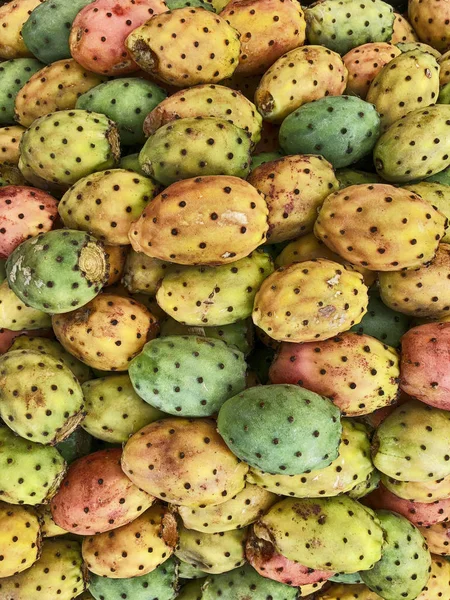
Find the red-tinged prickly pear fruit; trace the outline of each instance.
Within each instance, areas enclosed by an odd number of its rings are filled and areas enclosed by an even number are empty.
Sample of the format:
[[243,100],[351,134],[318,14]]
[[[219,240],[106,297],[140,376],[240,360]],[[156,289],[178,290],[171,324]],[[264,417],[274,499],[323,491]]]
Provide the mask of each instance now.
[[24,186],[5,186],[0,188],[0,258],[7,258],[12,251],[20,244],[27,239],[51,230],[54,225],[57,216],[58,208],[57,200],[45,192],[36,188]]
[[132,436],[125,446],[122,458],[122,468],[127,476],[140,488],[167,502],[193,507],[213,505],[224,503],[244,488],[248,466],[234,456],[216,430],[216,422],[210,419],[167,418],[150,424]]
[[396,45],[400,43],[413,43],[419,41],[418,37],[412,26],[406,17],[398,13],[394,13],[393,33],[390,42],[392,45]]
[[20,154],[19,144],[22,136],[25,130],[26,129],[18,125],[13,125],[0,128],[0,163],[7,163],[11,165],[18,165]]
[[89,570],[97,575],[117,579],[141,576],[151,572],[171,556],[177,543],[178,539],[176,520],[174,516],[166,506],[156,503],[135,520],[111,532],[107,532],[83,539],[82,550],[84,560]]
[[447,50],[450,43],[450,6],[447,2],[443,2],[439,0],[428,0],[424,2],[421,0],[410,0],[408,6],[408,13],[409,19],[416,33],[421,41],[428,44],[442,52]]
[[281,55],[304,44],[306,24],[303,12],[297,0],[287,0],[282,3],[277,0],[231,0],[220,14],[241,36],[241,50],[239,64],[235,73],[247,76],[264,73]]
[[0,6],[0,26],[2,33],[0,43],[0,59],[13,59],[23,57],[32,57],[33,55],[26,46],[21,33],[22,27],[29,17],[31,13],[43,0],[13,0]]
[[79,535],[92,535],[116,529],[134,520],[153,503],[154,497],[138,489],[123,472],[120,465],[122,450],[118,448],[111,448],[93,453],[74,462],[69,468],[56,495],[52,498],[51,505],[52,515],[56,524],[66,530]]
[[0,501],[0,545],[2,557],[0,564],[0,578],[9,577],[27,569],[39,558],[41,550],[41,523],[35,510],[30,507],[20,506],[16,506]]
[[108,262],[109,262],[109,277],[105,284],[105,288],[120,281],[122,277],[129,250],[129,246],[119,246],[105,245],[104,247]]
[[331,571],[325,571],[315,570],[289,559],[278,553],[271,542],[257,537],[252,530],[248,537],[246,545],[246,556],[248,561],[257,572],[264,577],[295,587],[317,583],[325,581],[335,574]]
[[428,545],[430,552],[437,555],[446,556],[450,555],[450,522],[440,522],[428,526],[419,528]]
[[96,0],[86,6],[78,13],[73,22],[69,41],[72,57],[81,65],[92,72],[112,76],[119,76],[137,71],[139,67],[133,60],[125,45],[125,40],[130,33],[155,15],[167,10],[165,3],[161,0]]
[[52,319],[53,327],[57,338],[66,349],[84,363],[94,368],[109,371],[122,371],[127,370],[129,363],[141,350],[145,343],[157,335],[159,328],[157,320],[145,306],[129,298],[103,293],[81,308],[72,312],[56,315]]
[[371,83],[385,65],[401,54],[401,52],[393,43],[383,42],[378,43],[370,43],[359,46],[349,51],[343,58],[344,63],[348,71],[348,77],[347,86],[345,92],[348,94],[356,95],[365,100]]
[[[157,15],[130,33],[126,41],[127,47],[136,63],[145,71],[166,83],[181,87],[188,87],[205,83],[216,83],[232,75],[238,65],[240,49],[240,35],[226,20],[205,9],[185,7]],[[215,55],[211,60],[211,53]]]

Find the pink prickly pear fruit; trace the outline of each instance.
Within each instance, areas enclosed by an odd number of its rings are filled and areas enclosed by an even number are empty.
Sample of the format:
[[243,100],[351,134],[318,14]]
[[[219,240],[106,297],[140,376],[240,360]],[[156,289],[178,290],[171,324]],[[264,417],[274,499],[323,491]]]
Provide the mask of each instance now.
[[92,72],[112,76],[124,75],[139,70],[138,66],[132,59],[125,45],[125,41],[128,35],[135,29],[157,14],[167,11],[164,0],[95,0],[80,11],[73,22],[69,40],[72,57],[81,65]]
[[52,515],[55,523],[67,531],[81,535],[91,535],[108,531],[122,526],[134,520],[153,503],[154,497],[141,490],[131,482],[122,470],[120,464],[122,451],[119,447],[99,451],[79,459],[70,466],[57,493],[53,498],[51,504]]
[[401,363],[401,387],[405,392],[427,404],[445,410],[450,410],[450,322],[424,324],[409,330],[401,339],[402,348]]
[[400,50],[392,44],[387,42],[375,42],[365,44],[352,49],[343,57],[343,61],[348,71],[348,77],[346,93],[359,96],[360,98],[365,99],[369,90],[370,84],[386,64],[401,54]]
[[327,581],[335,572],[317,570],[307,567],[295,561],[289,559],[278,553],[272,543],[256,536],[253,530],[248,537],[245,550],[247,559],[250,564],[260,575],[269,579],[295,587]]
[[381,509],[393,511],[403,516],[416,526],[427,526],[450,520],[450,498],[441,500],[431,503],[414,502],[400,498],[391,492],[381,483],[378,488],[362,499],[362,502],[371,508],[376,510]]
[[27,239],[51,230],[58,215],[57,206],[57,200],[44,191],[32,187],[11,185],[0,188],[0,258],[5,259],[20,244]]

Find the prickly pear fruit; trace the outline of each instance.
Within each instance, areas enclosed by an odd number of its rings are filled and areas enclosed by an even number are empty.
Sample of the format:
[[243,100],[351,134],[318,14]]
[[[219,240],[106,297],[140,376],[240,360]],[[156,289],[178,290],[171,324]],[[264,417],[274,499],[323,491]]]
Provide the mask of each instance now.
[[69,465],[79,458],[88,455],[92,449],[93,438],[85,431],[80,427],[78,427],[66,438],[55,446],[59,453],[60,453]]
[[126,475],[140,488],[167,502],[195,507],[224,503],[244,488],[248,466],[240,461],[233,455],[217,432],[215,422],[208,419],[167,418],[148,425],[131,437],[125,446],[122,458],[122,467]]
[[156,336],[158,332],[158,324],[156,319],[144,305],[129,298],[123,297],[117,295],[104,293],[82,307],[64,315],[57,315],[53,317],[53,327],[56,336],[66,350],[83,362],[94,368],[109,371],[126,371],[132,358],[140,352],[146,342]]
[[199,177],[177,182],[168,187],[149,204],[138,220],[131,225],[129,236],[134,250],[155,258],[187,265],[218,265],[233,262],[248,255],[257,247],[264,242],[268,227],[267,222],[268,209],[263,196],[247,182],[236,177],[220,176]]
[[438,600],[446,594],[450,594],[450,562],[447,560],[443,560],[436,556],[431,555],[431,570],[428,581],[421,594],[417,598],[417,600]]
[[386,64],[390,63],[395,58],[402,52],[391,43],[385,42],[365,44],[352,49],[343,58],[344,63],[348,71],[348,80],[346,89],[346,93],[358,96],[365,100],[371,84]]
[[42,232],[46,232],[52,229],[57,216],[58,204],[57,200],[42,190],[26,186],[5,186],[0,189],[0,258],[7,258],[16,247],[27,239],[35,236]]
[[109,276],[106,282],[105,287],[111,286],[119,282],[122,276],[129,249],[129,246],[125,246],[105,245],[105,251],[110,268]]
[[59,527],[54,523],[51,512],[50,505],[48,504],[43,504],[35,507],[36,512],[39,517],[41,525],[41,533],[43,538],[55,537],[67,534],[67,532],[63,529]]
[[25,329],[32,330],[51,327],[51,318],[48,314],[30,307],[23,303],[10,288],[5,280],[0,286],[0,327],[19,332]]
[[[381,557],[383,542],[383,532],[378,519],[373,512],[347,496],[343,495],[335,498],[313,499],[296,499],[286,498],[275,504],[254,526],[255,535],[272,543],[277,551],[288,559],[293,560],[313,569],[347,573],[353,573],[359,570],[371,569]],[[336,535],[336,531],[342,531],[343,537]],[[285,532],[289,532],[289,536],[285,536]]]
[[[196,580],[190,581],[181,587],[177,596],[176,597],[177,600],[201,600],[202,596],[202,587],[204,580],[202,579],[198,579]],[[185,563],[181,563],[179,567],[179,573],[181,573],[181,568],[185,566],[190,567]],[[180,1],[186,1],[182,0]],[[199,1],[195,0],[193,1]]]
[[450,498],[450,476],[445,477],[436,481],[418,482],[404,482],[393,479],[383,474],[381,477],[383,484],[390,492],[403,499],[409,500],[413,502],[419,502],[429,504],[440,500],[444,500]]
[[0,163],[0,187],[8,185],[27,185],[28,183],[23,176],[21,172],[18,167],[14,165],[10,165],[6,163]]
[[328,339],[360,322],[366,312],[368,300],[366,287],[363,283],[363,277],[358,272],[349,270],[341,265],[325,259],[314,259],[279,268],[263,282],[255,298],[253,322],[275,340],[281,341],[304,342]]
[[255,169],[261,165],[271,161],[274,161],[278,159],[283,158],[283,153],[276,151],[272,152],[262,152],[258,154],[253,155],[252,158],[251,170]]
[[384,304],[377,294],[370,294],[367,312],[359,324],[352,327],[351,331],[371,336],[386,344],[395,348],[399,346],[401,337],[409,328],[410,318],[402,313],[392,310]]
[[2,35],[0,43],[0,59],[15,59],[23,57],[30,57],[32,54],[25,44],[21,31],[22,27],[27,20],[30,14],[43,0],[14,0],[3,4],[0,8],[0,26],[2,31]]
[[177,571],[177,566],[174,559],[170,558],[152,572],[145,575],[140,575],[136,577],[119,579],[112,579],[109,575],[106,577],[100,577],[94,574],[90,575],[90,585],[89,589],[95,599],[121,600],[124,598],[129,598],[135,600],[148,600],[150,593],[160,600],[174,600],[178,582]]
[[405,43],[398,43],[397,46],[401,51],[403,53],[408,52],[412,50],[416,51],[429,53],[433,56],[439,61],[442,56],[440,52],[429,45],[421,42],[407,42]]
[[449,556],[450,536],[450,522],[440,522],[429,526],[419,528],[426,541],[430,551],[433,554],[445,556]]
[[384,181],[374,173],[371,173],[351,168],[345,168],[336,170],[336,176],[338,180],[340,185],[340,189],[351,186],[352,185],[368,183],[381,183]]
[[394,13],[393,33],[390,42],[391,44],[396,45],[400,43],[418,42],[418,37],[410,23],[406,17],[398,13]]
[[[207,575],[203,571],[192,566],[187,563],[181,561],[177,561],[178,570],[179,578],[182,579],[194,579],[198,580],[205,577]],[[199,581],[200,585],[203,581]],[[176,599],[178,600],[178,595]]]
[[0,128],[0,163],[7,163],[11,165],[17,165],[19,160],[20,154],[19,146],[21,138],[25,130],[24,128],[18,125],[12,125],[12,126]]
[[434,258],[440,240],[444,235],[448,223],[446,217],[418,195],[387,184],[369,184],[352,186],[331,194],[325,201],[319,213],[314,230],[316,236],[320,239],[332,250],[350,262],[377,271],[397,271],[426,264]]
[[[424,539],[418,529],[404,517],[388,511],[381,510],[376,513],[384,532],[385,541],[382,557],[370,571],[360,571],[361,578],[368,587],[386,600],[396,600],[400,597],[410,600],[415,600],[427,583],[429,576],[431,564],[431,557]],[[402,568],[397,568],[400,562]]]
[[[89,570],[95,574],[113,579],[119,579],[140,576],[152,572],[171,556],[176,545],[178,537],[175,518],[166,506],[158,503],[148,509],[140,516],[133,521],[116,529],[112,532],[107,532],[84,538],[82,546],[83,557]],[[149,548],[153,549],[150,553]]]
[[241,51],[236,73],[247,76],[264,73],[281,55],[304,44],[306,24],[302,9],[295,0],[288,0],[282,3],[277,0],[231,0],[219,15],[241,34]]
[[37,513],[30,507],[15,506],[0,501],[0,546],[1,550],[0,575],[1,578],[12,576],[31,567],[34,562],[39,558],[41,550],[41,528]]
[[371,591],[367,586],[360,584],[353,585],[337,583],[326,589],[327,590],[318,596],[318,600],[354,600],[356,594],[358,600],[381,600],[381,597],[377,594]]
[[[441,183],[428,181],[424,181],[416,184],[412,184],[404,187],[414,193],[419,195],[426,201],[432,205],[449,219],[450,219],[450,187]],[[445,234],[441,241],[449,243],[450,241],[450,232],[448,228]]]
[[[0,125],[7,125],[14,124],[14,107],[15,99],[20,90],[26,83],[34,73],[38,72],[44,65],[35,59],[29,58],[20,58],[18,59],[13,59],[0,63],[0,75],[2,83],[2,88],[0,92]],[[5,7],[0,7],[0,10]]]
[[126,288],[131,293],[140,293],[147,294],[151,296],[155,296],[158,289],[159,285],[167,270],[169,263],[148,256],[141,252],[136,252],[131,249],[127,257],[122,282]]
[[[263,117],[266,121],[278,123],[302,105],[327,96],[337,96],[344,92],[347,82],[348,73],[341,57],[337,54],[321,46],[308,45],[291,51],[277,60],[267,71],[263,76],[255,93],[255,103]],[[293,84],[298,86],[294,95],[292,89]]]
[[290,385],[273,385],[251,388],[229,399],[221,408],[218,418],[218,431],[235,455],[253,467],[275,474],[297,475],[308,470],[325,468],[337,458],[341,432],[341,427],[339,411],[329,400],[302,388]]
[[114,245],[129,244],[128,233],[130,227],[134,220],[138,218],[149,202],[156,196],[158,189],[157,185],[150,179],[124,169],[113,169],[91,174],[81,179],[66,192],[62,198],[58,208],[59,213],[66,227],[86,231],[100,240],[104,243]]
[[450,9],[447,3],[436,0],[430,0],[425,3],[420,0],[410,0],[408,7],[408,13],[409,19],[414,29],[420,40],[443,52],[447,50],[450,42],[450,29],[449,25]]
[[286,475],[274,475],[252,468],[247,477],[248,481],[270,491],[284,496],[303,497],[333,497],[348,492],[360,483],[367,481],[374,469],[370,456],[370,443],[367,430],[363,425],[345,418],[342,422],[341,443],[339,447],[339,455],[329,466],[294,476]]
[[179,8],[192,7],[196,7],[211,11],[212,12],[216,12],[213,6],[209,2],[209,0],[166,0],[166,4],[169,10],[174,10]]

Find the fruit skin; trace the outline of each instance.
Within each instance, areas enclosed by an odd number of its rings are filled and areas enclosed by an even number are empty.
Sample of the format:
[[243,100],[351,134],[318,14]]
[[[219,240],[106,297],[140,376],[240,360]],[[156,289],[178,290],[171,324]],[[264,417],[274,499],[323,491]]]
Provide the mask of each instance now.
[[146,116],[143,127],[146,137],[151,136],[161,127],[175,120],[198,117],[213,117],[219,119],[226,119],[237,127],[250,133],[252,144],[256,145],[260,140],[262,121],[262,117],[257,111],[255,105],[242,94],[222,85],[204,84],[178,91],[163,100]]
[[[140,165],[145,173],[165,186],[169,185],[177,181],[198,176],[208,176],[217,175],[239,177],[245,179],[249,173],[251,160],[250,156],[251,146],[250,134],[230,123],[226,120],[208,117],[195,117],[175,121],[161,127],[147,140],[139,155]],[[180,154],[184,157],[180,162]]]
[[399,346],[402,335],[408,331],[410,323],[410,318],[402,313],[393,310],[385,305],[376,293],[369,294],[369,300],[367,312],[359,324],[352,327],[350,331],[371,336],[386,344],[395,348]]
[[[29,306],[45,312],[58,314],[71,311],[77,306],[85,304],[97,295],[109,275],[109,267],[103,246],[93,237],[75,230],[55,230],[37,236],[22,243],[9,255],[6,265],[8,283],[14,293]],[[30,271],[33,275],[30,281]]]
[[[450,187],[442,183],[427,181],[415,183],[404,187],[412,192],[421,196],[424,200],[428,202],[443,214],[450,220]],[[448,243],[450,242],[450,231],[447,230],[441,241]]]
[[418,42],[418,38],[412,26],[406,17],[398,13],[394,13],[395,19],[393,25],[393,32],[391,40],[390,39],[391,44],[396,45],[399,43]]
[[87,71],[72,59],[65,59],[51,64],[36,72],[20,90],[16,97],[15,104],[15,120],[25,127],[29,127],[35,119],[57,111],[75,108],[78,97],[106,79]]
[[100,295],[84,306],[64,315],[55,315],[52,320],[53,328],[56,336],[65,349],[86,364],[96,369],[111,371],[126,371],[132,358],[140,352],[146,342],[156,336],[159,330],[158,321],[144,305],[130,298],[105,293]]
[[[1,500],[11,504],[23,504],[34,505],[48,502],[57,490],[64,474],[66,465],[64,460],[55,448],[35,443],[17,436],[7,426],[0,426],[0,457],[4,466],[1,473],[0,480]],[[41,468],[39,470],[35,469],[38,464]]]
[[[166,506],[156,503],[133,521],[114,530],[114,533],[108,532],[83,538],[82,547],[83,558],[89,570],[95,574],[113,579],[119,579],[140,576],[152,572],[171,556],[177,543],[178,537],[175,518]],[[148,551],[149,546],[153,548],[153,553]]]
[[28,182],[26,181],[18,167],[14,165],[10,165],[6,163],[0,163],[0,187],[7,185],[27,185]]
[[327,590],[319,595],[319,600],[353,600],[356,593],[359,600],[380,600],[381,598],[377,593],[372,592],[369,588],[362,584],[351,585],[347,584],[341,584],[337,583],[326,589]]
[[80,535],[91,535],[109,531],[127,524],[139,517],[140,513],[152,505],[154,497],[138,489],[126,476],[121,469],[120,464],[122,452],[121,448],[110,448],[105,450],[101,450],[75,461],[69,468],[58,491],[51,501],[51,509],[53,518],[56,524],[67,531]]
[[431,570],[428,582],[422,592],[418,597],[418,600],[437,600],[450,591],[450,563],[446,560],[440,559],[440,557],[431,555]]
[[393,43],[383,42],[375,42],[361,45],[351,50],[343,56],[343,60],[348,72],[348,80],[346,90],[347,94],[358,96],[365,100],[372,82],[385,66],[402,53]]
[[436,0],[431,0],[423,4],[420,0],[410,0],[408,4],[408,17],[416,33],[421,41],[429,44],[433,47],[440,51],[445,52],[448,48],[450,41],[450,30],[448,22],[450,15],[450,10],[447,4]]
[[147,294],[153,297],[156,295],[160,283],[170,265],[171,264],[148,256],[142,252],[135,252],[132,248],[128,254],[122,279],[122,283],[130,293],[138,293]]
[[86,231],[105,244],[120,245],[129,245],[128,232],[130,227],[134,220],[138,218],[149,202],[157,195],[159,188],[151,179],[124,169],[113,169],[91,174],[79,180],[64,194],[58,207],[59,214],[65,226],[69,228]]
[[68,464],[72,463],[79,458],[80,458],[89,454],[92,448],[93,438],[80,427],[78,427],[66,438],[55,446],[58,451]]
[[363,283],[363,277],[358,272],[349,270],[341,265],[326,259],[314,259],[279,268],[263,282],[255,298],[253,317],[254,323],[274,339],[279,341],[306,342],[328,339],[360,322],[366,312],[368,300],[366,287]]
[[436,501],[450,499],[450,476],[448,476],[436,481],[426,482],[401,482],[381,474],[381,479],[385,488],[397,496],[403,499],[409,500],[413,502],[420,502],[426,504],[430,504]]
[[[334,498],[310,499],[296,499],[286,498],[275,504],[254,526],[255,535],[272,543],[277,551],[288,559],[293,560],[313,569],[347,573],[353,573],[358,570],[370,569],[381,557],[383,542],[383,532],[378,519],[373,512],[355,501],[344,495]],[[345,533],[344,539],[337,532]],[[290,533],[289,537],[284,536],[286,531]]]
[[0,258],[7,258],[16,247],[27,239],[35,236],[42,232],[46,232],[53,228],[57,215],[57,200],[42,190],[26,186],[12,186],[0,187]]
[[11,576],[27,569],[39,558],[41,549],[41,525],[37,513],[30,507],[15,506],[0,501],[0,546],[2,550],[2,561],[0,565],[0,577],[3,578]]
[[[255,93],[255,103],[264,120],[275,123],[280,123],[290,114],[302,105],[317,100],[326,96],[337,96],[343,93],[347,83],[348,71],[340,56],[328,49],[318,45],[310,45],[292,50],[279,58],[266,72],[261,79]],[[300,89],[296,90],[296,95],[292,96],[292,78],[303,83]]]
[[421,527],[419,528],[427,543],[431,553],[436,555],[447,556],[449,555],[450,538],[450,523],[448,522],[441,522],[425,527]]
[[[374,149],[374,164],[379,175],[388,182],[401,183],[406,183],[434,175],[447,167],[450,162],[450,139],[444,133],[447,127],[446,123],[450,118],[450,105],[438,105],[415,110],[402,119],[392,124],[389,128],[378,140]],[[420,153],[416,149],[420,147]]]
[[21,31],[23,24],[25,23],[33,9],[40,5],[43,0],[17,0],[5,3],[0,8],[0,26],[2,29],[2,38],[0,42],[0,60],[13,59],[32,56],[32,54],[25,44]]
[[[190,581],[182,586],[179,591],[178,595],[176,596],[177,600],[201,600],[202,596],[202,586],[204,580],[200,579]],[[186,563],[181,563],[182,565]]]
[[0,125],[12,125],[15,123],[14,114],[14,107],[15,99],[20,90],[26,83],[34,73],[38,72],[44,65],[34,58],[17,58],[0,63],[0,75],[2,83],[2,89],[0,93]]
[[333,0],[321,0],[306,10],[305,14],[307,26],[306,30],[307,38],[311,44],[321,44],[343,55],[353,48],[369,42],[384,42],[389,41],[393,33],[394,13],[392,7],[385,2],[378,0],[362,5],[356,0],[342,0],[338,6]]
[[332,250],[350,262],[375,271],[397,271],[428,264],[435,256],[440,240],[444,235],[448,222],[445,216],[415,193],[386,184],[361,184],[346,188],[328,196],[321,208],[314,229],[314,234]]
[[411,50],[396,57],[381,70],[371,83],[366,99],[374,105],[381,118],[382,131],[386,131],[392,124],[416,109],[435,104],[439,93],[439,66],[435,57],[428,53]]
[[267,240],[273,243],[280,243],[312,231],[318,210],[327,196],[337,190],[339,186],[332,167],[322,156],[307,155],[285,156],[277,160],[268,162],[252,170],[247,180],[252,185],[265,196],[269,211]]
[[[111,76],[119,76],[131,73],[139,69],[125,46],[126,38],[133,29],[138,27],[154,16],[168,9],[162,0],[119,0],[96,0],[80,10],[73,21],[69,41],[71,55],[76,61],[87,69],[93,72]],[[109,24],[105,33],[105,22]]]
[[[442,478],[450,475],[450,461],[448,457],[450,453],[449,439],[447,433],[450,429],[450,420],[448,412],[421,403],[414,399],[400,406],[380,424],[377,430],[373,441],[372,452],[373,461],[377,469],[388,476],[400,481],[425,482]],[[432,430],[441,432],[439,436],[434,435]]]
[[339,410],[328,400],[308,390],[293,385],[272,385],[250,388],[226,401],[220,410],[217,423],[218,431],[234,454],[251,466],[275,474],[296,475],[306,471],[324,468],[337,458],[342,429]]
[[[199,417],[210,416],[216,413],[227,399],[245,389],[246,385],[245,375],[247,367],[243,353],[230,347],[224,342],[205,337],[187,336],[168,336],[148,342],[139,355],[132,360],[129,366],[129,375],[136,393],[149,404],[172,415],[187,417]],[[178,360],[173,362],[174,355]]]
[[279,139],[281,147],[286,154],[298,154],[319,153],[336,168],[341,168],[353,164],[371,152],[380,134],[380,118],[373,105],[357,97],[344,95],[325,97],[314,102],[310,102],[301,106],[288,116],[281,125]]
[[165,261],[188,265],[220,265],[236,261],[248,255],[264,242],[268,226],[267,222],[268,210],[263,196],[252,186],[240,178],[223,175],[192,178],[173,183],[154,199],[130,228],[129,237],[134,250]]
[[25,129],[18,125],[9,126],[0,128],[0,158],[2,163],[7,163],[10,165],[17,165],[19,160],[20,153],[19,148],[20,141]]
[[149,113],[166,98],[167,92],[154,83],[143,79],[130,77],[112,80],[103,83],[84,93],[77,99],[76,108],[102,113],[112,120],[118,125],[122,145],[144,144],[145,140],[143,129],[144,120]]
[[[194,507],[214,505],[223,503],[243,489],[245,485],[244,479],[249,466],[242,463],[233,455],[217,432],[215,421],[208,419],[189,419],[173,417],[155,422],[145,427],[130,438],[124,448],[122,459],[122,468],[127,476],[140,488],[172,504]],[[149,469],[148,464],[153,464],[155,469]]]
[[19,332],[25,329],[32,330],[50,327],[51,323],[51,319],[49,315],[39,310],[31,308],[24,304],[10,288],[5,280],[0,286],[0,327]]
[[[236,73],[244,76],[262,74],[283,54],[300,46],[305,42],[305,34],[306,24],[303,11],[296,0],[288,0],[281,4],[276,0],[231,0],[219,15],[241,34],[241,51]],[[246,34],[251,31],[251,35]]]

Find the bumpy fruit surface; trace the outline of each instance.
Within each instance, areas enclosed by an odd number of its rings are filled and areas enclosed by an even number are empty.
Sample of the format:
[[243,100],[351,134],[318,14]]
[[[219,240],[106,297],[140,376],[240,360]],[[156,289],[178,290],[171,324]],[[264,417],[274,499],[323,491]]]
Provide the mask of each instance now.
[[435,48],[443,52],[447,50],[450,42],[450,29],[449,24],[450,12],[450,8],[447,3],[436,0],[429,0],[427,3],[420,0],[411,0],[408,5],[408,13],[409,19],[421,41],[429,44]]
[[21,301],[19,297],[14,293],[8,285],[7,280],[0,284],[0,327],[19,332],[25,329],[34,330],[50,327],[51,323],[50,315],[39,310],[31,308]]
[[391,309],[384,304],[377,294],[373,293],[369,297],[367,312],[359,324],[354,326],[351,331],[371,336],[388,345],[397,348],[400,344],[401,337],[409,329],[410,319],[408,316]]
[[142,252],[136,252],[131,249],[128,253],[123,276],[122,283],[130,293],[140,293],[147,294],[152,297],[156,295],[159,285],[167,270],[170,264],[165,261],[150,257]]
[[444,500],[450,498],[450,476],[445,477],[436,481],[418,482],[404,482],[393,479],[382,474],[381,477],[384,487],[399,497],[414,502],[419,502],[429,504],[440,500]]
[[122,458],[122,467],[127,476],[140,488],[170,503],[194,507],[220,504],[225,502],[243,489],[245,485],[244,479],[249,467],[240,461],[233,455],[217,432],[215,421],[207,419],[194,419],[170,418],[152,423],[130,438],[125,446]]
[[[405,188],[420,196],[436,208],[450,220],[450,187],[442,183],[427,181],[405,186]],[[450,232],[447,227],[447,231],[441,241],[446,243],[450,243]]]
[[25,130],[24,128],[18,125],[13,125],[0,128],[0,160],[11,165],[17,165],[19,160],[20,154],[19,146],[21,138]]
[[431,555],[431,570],[428,581],[421,594],[417,598],[420,600],[439,600],[442,596],[450,593],[450,564],[448,561],[441,559],[437,556]]
[[0,92],[0,125],[10,125],[14,124],[14,103],[19,90],[23,87],[33,74],[40,70],[44,65],[35,59],[29,58],[13,59],[0,63],[0,75],[2,82],[2,89]]
[[450,522],[441,522],[427,527],[421,527],[420,530],[426,541],[430,551],[433,554],[445,556],[449,556],[450,538]]
[[43,0],[15,0],[17,1],[4,3],[0,8],[0,26],[2,30],[2,36],[0,44],[0,59],[12,59],[32,56],[32,54],[25,44],[21,31],[22,27],[28,18],[30,14]]
[[383,42],[362,44],[361,45],[349,51],[343,58],[344,63],[348,71],[348,77],[346,93],[359,96],[360,98],[365,99],[369,90],[371,83],[383,68],[387,64],[402,53],[393,43]]
[[37,513],[29,507],[15,506],[0,501],[0,546],[2,559],[0,565],[0,577],[2,578],[11,576],[27,569],[39,558],[41,550],[41,528]]

